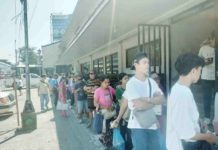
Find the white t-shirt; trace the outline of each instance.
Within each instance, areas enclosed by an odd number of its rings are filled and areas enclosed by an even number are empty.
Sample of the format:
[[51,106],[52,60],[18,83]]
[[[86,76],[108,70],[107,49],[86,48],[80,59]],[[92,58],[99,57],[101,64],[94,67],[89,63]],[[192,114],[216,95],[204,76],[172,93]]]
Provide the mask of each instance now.
[[209,58],[213,58],[213,62],[211,64],[207,65],[204,66],[202,70],[201,79],[210,80],[215,80],[215,50],[214,48],[207,45],[203,46],[202,46],[199,51],[199,54],[198,55],[203,58],[205,59]]
[[[127,82],[126,89],[123,94],[123,97],[128,100],[128,106],[130,109],[131,110],[133,110],[133,105],[132,100],[139,98],[145,97],[149,97],[149,91],[150,93],[149,87],[149,83],[147,78],[145,81],[138,80],[137,78],[133,77]],[[135,128],[142,129],[142,128],[139,124],[137,120],[133,116],[132,111],[131,111],[130,116],[128,123],[128,128]],[[153,96],[155,92],[161,92],[159,93],[163,94],[162,92],[156,83],[153,79],[149,78],[151,85],[151,97]],[[148,129],[157,129],[157,125],[155,124]]]
[[167,126],[166,141],[167,149],[170,150],[183,150],[181,139],[183,139],[187,141],[194,142],[193,140],[188,140],[191,138],[197,133],[200,133],[200,128],[198,123],[199,117],[198,109],[197,108],[193,95],[191,91],[188,87],[176,83],[171,89],[171,93],[168,100],[167,109]]

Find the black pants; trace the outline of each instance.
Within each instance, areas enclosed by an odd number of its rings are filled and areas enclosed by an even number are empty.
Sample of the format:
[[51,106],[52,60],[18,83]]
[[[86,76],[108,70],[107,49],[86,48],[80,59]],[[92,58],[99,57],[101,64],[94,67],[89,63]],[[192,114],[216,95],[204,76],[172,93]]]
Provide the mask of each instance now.
[[187,142],[183,140],[182,141],[183,149],[186,150],[213,150],[212,145],[205,141],[201,141],[191,142]]
[[52,90],[54,97],[54,102],[55,108],[57,106],[58,98],[58,92],[57,88],[53,88]]
[[214,100],[214,95],[215,91],[214,93],[215,87],[215,81],[213,80],[203,80],[202,78],[201,82],[203,94],[204,111],[204,116],[207,118],[212,119],[210,113],[211,115],[211,105]]

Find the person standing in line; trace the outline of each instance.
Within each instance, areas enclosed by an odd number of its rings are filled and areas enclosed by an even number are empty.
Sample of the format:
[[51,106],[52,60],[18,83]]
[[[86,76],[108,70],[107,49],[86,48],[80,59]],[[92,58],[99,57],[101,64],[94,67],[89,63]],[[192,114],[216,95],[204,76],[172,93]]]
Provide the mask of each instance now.
[[46,81],[46,75],[42,75],[41,78],[40,82],[38,86],[38,94],[40,97],[41,111],[44,111],[45,109],[46,106],[46,109],[48,109],[49,97],[49,86],[47,82]]
[[[130,150],[134,147],[132,145],[131,134],[130,130],[127,128],[129,116],[129,113],[131,112],[124,112],[128,114],[125,115],[128,115],[125,119],[123,116],[122,121],[120,117],[119,121],[117,120],[115,121],[120,122],[120,129],[121,135],[122,135],[125,142],[125,148],[126,150]],[[127,84],[129,78],[127,74],[125,73],[121,73],[117,76],[119,77],[119,81],[120,83],[118,87],[117,85],[116,92],[116,99],[118,103],[119,107],[119,111],[122,106],[123,101],[122,96],[126,88],[126,84]],[[127,104],[126,107],[128,107]],[[112,125],[114,123],[113,121]],[[129,111],[128,109],[127,111]]]
[[215,38],[214,36],[210,36],[209,38],[202,43],[202,47],[200,48],[199,53],[198,55],[204,59],[205,65],[202,70],[201,80],[203,96],[204,110],[204,120],[207,124],[211,124],[211,119],[212,121],[211,114],[211,105],[214,97],[215,89],[215,47]]
[[51,75],[49,75],[48,80],[49,89],[50,95],[50,99],[53,100],[54,98],[53,91],[52,93],[53,83],[52,85],[53,79]]
[[52,79],[52,76],[49,80],[49,85],[51,94],[51,98],[56,108],[57,105],[58,99],[58,81],[57,80],[58,76],[59,75],[55,74]]
[[73,87],[73,79],[71,75],[69,75],[67,81],[67,100],[70,100],[69,105],[70,103],[70,107],[72,107],[73,103],[73,95],[72,91]]
[[100,81],[96,79],[96,75],[94,71],[93,70],[89,72],[89,80],[87,81],[85,86],[84,89],[86,91],[87,95],[88,102],[89,114],[89,120],[87,126],[88,128],[91,127],[92,122],[93,118],[93,111],[96,109],[94,105],[94,93],[96,89],[100,86]]
[[[108,148],[110,148],[112,145],[112,131],[110,128],[110,123],[113,119],[113,118],[116,114],[115,108],[113,108],[113,104],[114,100],[113,98],[115,94],[115,90],[110,86],[110,81],[108,76],[104,75],[103,75],[99,77],[99,78],[101,85],[100,87],[95,90],[94,95],[94,104],[96,108],[96,113],[99,112],[101,112],[104,117],[102,131],[102,133],[99,139],[102,144]],[[104,114],[107,113],[107,112],[112,115],[109,117],[105,117]]]
[[[165,138],[166,134],[166,103],[162,104],[164,105],[156,105],[158,106],[154,107],[154,110],[156,114],[158,120],[160,124],[160,128],[162,133],[164,136]],[[151,72],[150,77],[151,78],[156,82],[159,88],[163,91],[165,91],[162,85],[161,84],[160,79],[161,81],[159,74],[155,72]]]
[[67,112],[66,112],[68,108],[67,107],[66,98],[67,94],[66,81],[66,80],[63,76],[60,80],[58,88],[58,100],[57,109],[60,110],[61,110],[61,114],[63,117],[67,117]]
[[[149,78],[148,79],[149,71],[149,60],[146,54],[144,53],[138,52],[134,57],[132,69],[135,69],[135,74],[127,83],[125,92],[123,94],[123,98],[127,100],[128,100],[128,106],[131,111],[130,116],[128,123],[128,127],[131,131],[131,136],[134,150],[165,150],[165,147],[163,142],[163,138],[160,132],[159,125],[157,121],[157,119],[153,120],[150,123],[149,127],[142,127],[142,125],[137,118],[133,111],[142,110],[150,110],[148,111],[140,111],[142,116],[146,115],[150,115],[155,116],[153,109],[156,105],[159,105],[164,103],[164,96],[162,92],[155,81],[153,79]],[[150,112],[149,114],[146,112]]]
[[191,90],[190,86],[195,83],[199,80],[202,68],[204,65],[204,60],[198,56],[190,53],[185,53],[187,54],[180,55],[177,59],[175,63],[175,68],[179,75],[179,79],[173,86],[170,93],[167,105],[167,136],[166,141],[168,150],[212,150],[210,145],[216,142],[216,136],[210,133],[201,133],[200,131],[199,118],[199,114],[195,100]]
[[83,113],[85,112],[87,115],[88,117],[88,107],[87,96],[84,90],[85,83],[82,80],[82,76],[80,75],[78,75],[77,78],[78,81],[77,82],[75,85],[74,92],[76,93],[77,97],[77,101],[78,115],[79,123],[83,123]]

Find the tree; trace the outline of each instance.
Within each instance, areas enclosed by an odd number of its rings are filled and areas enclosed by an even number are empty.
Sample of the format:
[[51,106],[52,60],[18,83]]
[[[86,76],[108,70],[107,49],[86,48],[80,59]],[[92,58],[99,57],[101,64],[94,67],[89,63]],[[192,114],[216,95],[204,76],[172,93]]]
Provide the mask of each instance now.
[[[37,64],[38,56],[36,52],[35,53],[36,48],[32,47],[30,49],[29,47],[28,56],[29,60],[29,64]],[[19,54],[20,62],[24,63],[25,65],[26,57],[26,52],[25,47],[21,47],[20,49],[19,47]]]

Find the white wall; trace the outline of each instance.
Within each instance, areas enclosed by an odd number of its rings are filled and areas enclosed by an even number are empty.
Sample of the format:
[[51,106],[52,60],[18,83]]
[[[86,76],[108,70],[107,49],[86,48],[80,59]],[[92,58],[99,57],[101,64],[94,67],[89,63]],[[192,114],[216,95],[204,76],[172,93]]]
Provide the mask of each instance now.
[[61,54],[61,49],[59,47],[59,42],[56,43],[44,46],[42,46],[43,63],[43,65],[44,68],[55,67],[57,65],[57,61],[59,58],[60,52]]

